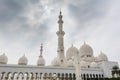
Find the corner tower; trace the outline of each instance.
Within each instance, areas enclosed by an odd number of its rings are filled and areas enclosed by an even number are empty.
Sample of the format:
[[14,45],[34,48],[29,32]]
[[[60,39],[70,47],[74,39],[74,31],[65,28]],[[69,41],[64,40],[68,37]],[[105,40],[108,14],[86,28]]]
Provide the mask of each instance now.
[[65,59],[64,54],[64,38],[65,32],[63,30],[63,23],[62,16],[63,18],[62,13],[61,11],[60,11],[58,23],[59,26],[57,27],[59,27],[57,32],[56,33],[58,37],[58,42],[57,55],[61,63],[64,63],[64,57]]

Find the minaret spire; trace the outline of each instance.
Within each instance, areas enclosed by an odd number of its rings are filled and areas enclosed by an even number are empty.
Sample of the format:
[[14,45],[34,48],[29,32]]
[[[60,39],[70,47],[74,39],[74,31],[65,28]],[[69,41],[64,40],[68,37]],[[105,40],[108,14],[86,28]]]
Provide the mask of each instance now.
[[59,27],[57,32],[56,33],[58,37],[58,46],[57,50],[58,56],[61,62],[65,61],[63,60],[64,58],[64,37],[62,37],[66,34],[65,33],[63,30],[63,23],[62,16],[63,18],[62,13],[60,10],[59,16],[58,19],[59,17],[58,23],[58,27]]
[[62,27],[63,21],[62,19],[63,15],[62,17],[62,12],[60,11],[58,23],[59,25],[59,31],[62,31],[63,25]]
[[43,44],[41,42],[40,51],[40,57],[42,57],[43,48]]

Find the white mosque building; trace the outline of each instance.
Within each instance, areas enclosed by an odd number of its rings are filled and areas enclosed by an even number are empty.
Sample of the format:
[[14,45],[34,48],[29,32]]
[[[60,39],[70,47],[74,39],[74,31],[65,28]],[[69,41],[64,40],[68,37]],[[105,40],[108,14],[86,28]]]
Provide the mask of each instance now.
[[38,64],[34,65],[28,65],[28,60],[26,56],[24,55],[18,59],[18,64],[7,64],[8,60],[8,58],[4,52],[1,56],[0,54],[0,80],[57,80],[76,80],[74,57],[75,54],[79,54],[80,70],[81,68],[80,72],[82,80],[86,80],[89,78],[97,78],[95,79],[102,78],[111,78],[112,76],[112,69],[114,66],[118,66],[118,62],[110,61],[108,59],[106,55],[102,52],[96,57],[94,57],[93,51],[92,47],[85,42],[84,43],[78,50],[73,44],[70,48],[69,47],[66,51],[66,55],[65,57],[64,41],[64,37],[65,33],[63,30],[63,25],[62,14],[60,10],[58,25],[59,23],[58,30],[56,33],[58,37],[58,41],[57,56],[51,61],[51,65],[47,66],[45,63],[45,60],[43,56],[42,57],[43,50],[43,46],[41,43],[40,55],[37,61],[35,62]]

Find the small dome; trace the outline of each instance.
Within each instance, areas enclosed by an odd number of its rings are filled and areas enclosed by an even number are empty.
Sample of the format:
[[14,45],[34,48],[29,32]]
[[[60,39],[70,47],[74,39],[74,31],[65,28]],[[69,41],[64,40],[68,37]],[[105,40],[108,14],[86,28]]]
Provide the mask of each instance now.
[[98,66],[98,64],[96,62],[92,62],[90,65],[90,67],[97,68]]
[[71,59],[67,61],[67,67],[73,67],[74,65],[73,60]]
[[82,61],[81,60],[80,65],[82,68],[87,68],[88,64],[86,63],[88,62]]
[[51,64],[54,66],[60,66],[60,62],[58,57],[55,57],[52,62]]
[[4,52],[1,56],[0,54],[0,64],[7,64],[8,60],[8,58],[5,54]]
[[100,52],[100,54],[98,56],[98,61],[108,61],[108,59],[106,55],[102,52]]
[[43,57],[41,55],[38,59],[37,64],[39,66],[44,66],[45,65],[45,61]]
[[84,44],[80,47],[79,52],[81,57],[86,57],[84,56],[88,57],[92,57],[93,55],[93,49],[90,47],[92,46],[90,46],[84,42]]
[[21,65],[27,65],[28,61],[27,56],[26,58],[25,53],[20,59],[19,57],[18,64]]
[[79,52],[77,48],[72,45],[69,49],[68,47],[68,50],[66,52],[66,57],[68,61],[68,59],[72,59],[72,58],[75,54]]

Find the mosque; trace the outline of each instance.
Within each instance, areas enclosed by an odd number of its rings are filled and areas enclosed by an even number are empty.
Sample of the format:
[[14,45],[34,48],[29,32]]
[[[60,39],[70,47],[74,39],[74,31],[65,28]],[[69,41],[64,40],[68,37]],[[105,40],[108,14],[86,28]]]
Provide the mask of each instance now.
[[[82,80],[89,80],[89,78],[97,78],[95,79],[104,78],[111,78],[112,76],[112,69],[114,66],[118,66],[118,62],[110,61],[109,61],[107,56],[102,52],[96,57],[94,57],[93,50],[91,46],[85,42],[84,42],[82,46],[78,49],[73,45],[65,51],[64,46],[64,38],[65,32],[63,31],[63,27],[62,12],[60,11],[58,23],[58,30],[56,33],[58,37],[58,43],[57,52],[57,56],[51,61],[51,65],[47,66],[45,63],[45,60],[43,55],[43,46],[41,43],[40,54],[37,61],[35,62],[38,64],[34,65],[28,65],[28,60],[26,56],[24,55],[18,59],[18,64],[7,64],[8,60],[8,58],[6,54],[4,52],[1,56],[0,54],[0,80],[76,80],[74,57],[75,54],[79,54],[78,59],[79,57],[80,67],[80,73]],[[66,57],[65,55],[66,53]]]

